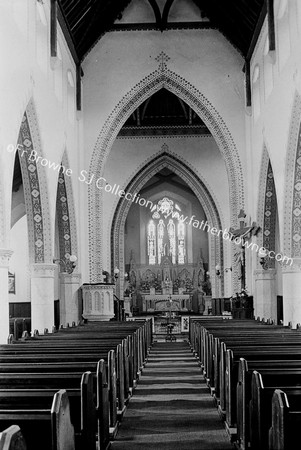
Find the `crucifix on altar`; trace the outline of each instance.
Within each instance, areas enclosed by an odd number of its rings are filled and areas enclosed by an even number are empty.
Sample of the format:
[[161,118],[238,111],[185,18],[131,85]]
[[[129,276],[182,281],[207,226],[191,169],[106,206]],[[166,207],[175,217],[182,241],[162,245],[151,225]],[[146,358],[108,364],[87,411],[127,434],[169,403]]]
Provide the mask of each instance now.
[[238,216],[239,226],[238,230],[230,227],[229,232],[231,235],[231,240],[238,246],[237,250],[234,254],[235,258],[235,263],[239,269],[239,279],[241,283],[241,290],[246,290],[246,279],[245,256],[245,242],[250,239],[251,235],[255,235],[259,232],[259,228],[254,221],[251,225],[247,225],[245,219],[246,215],[242,209],[241,209]]

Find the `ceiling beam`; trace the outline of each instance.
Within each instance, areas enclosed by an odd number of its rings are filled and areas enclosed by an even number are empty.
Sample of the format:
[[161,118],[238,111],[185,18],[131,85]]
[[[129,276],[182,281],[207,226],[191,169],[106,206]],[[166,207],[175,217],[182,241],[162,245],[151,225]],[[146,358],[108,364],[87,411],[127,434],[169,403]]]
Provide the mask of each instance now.
[[257,22],[254,31],[250,45],[246,56],[246,60],[251,60],[255,47],[261,31],[267,12],[267,0],[265,0],[265,1],[262,8]]
[[167,25],[169,12],[172,5],[174,1],[175,0],[167,0],[164,6],[162,17],[161,26],[161,28],[163,32],[164,28],[165,30]]
[[154,12],[157,28],[161,29],[161,13],[158,5],[156,1],[157,0],[148,0]]
[[251,81],[250,66],[250,62],[248,59],[245,64],[245,69],[246,95],[246,105],[247,107],[251,107],[252,103],[251,88]]
[[257,42],[267,13],[267,9],[268,7],[267,2],[270,0],[265,0],[260,13],[254,32],[252,38],[245,60],[245,64],[243,70],[245,72],[246,88],[246,106],[249,107],[252,105],[251,78],[250,69],[250,62]]
[[276,48],[275,39],[275,30],[274,11],[274,1],[272,0],[267,0],[267,8],[268,22],[268,26],[269,46],[269,51],[273,52]]
[[[158,186],[162,185],[162,183],[167,183],[174,187],[175,187],[178,189],[180,189],[190,194],[190,195],[193,193],[191,189],[187,186],[186,185],[179,182],[174,181],[167,178],[174,178],[175,175],[171,175],[167,177],[166,175],[166,179],[161,179],[158,181],[152,184],[141,189],[141,190],[139,193],[143,194],[149,191]],[[156,174],[155,177],[156,177],[160,174]]]
[[52,59],[57,57],[57,0],[51,0],[50,11],[50,49]]
[[61,28],[66,41],[71,54],[74,61],[76,65],[80,63],[80,59],[77,53],[75,43],[73,39],[71,31],[69,27],[68,22],[65,16],[59,0],[57,2],[57,16],[59,24]]
[[82,72],[80,63],[76,65],[76,105],[77,111],[81,111],[82,107],[82,93],[81,78]]

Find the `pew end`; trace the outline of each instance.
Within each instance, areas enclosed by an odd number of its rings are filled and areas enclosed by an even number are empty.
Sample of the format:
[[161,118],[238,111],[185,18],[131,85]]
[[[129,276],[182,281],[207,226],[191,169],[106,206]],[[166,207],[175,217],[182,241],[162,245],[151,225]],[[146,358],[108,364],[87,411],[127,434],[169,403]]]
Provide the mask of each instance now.
[[1,433],[0,434],[0,450],[27,450],[26,444],[20,429],[18,425],[12,425]]
[[68,397],[66,390],[60,390],[55,394],[51,410],[52,434],[53,450],[75,450],[75,439],[74,428],[71,423],[70,416],[70,407]]
[[272,425],[269,431],[269,450],[289,450],[295,447],[299,439],[299,432],[301,425],[301,392],[294,397],[288,397],[287,393],[280,389],[275,389],[272,399]]

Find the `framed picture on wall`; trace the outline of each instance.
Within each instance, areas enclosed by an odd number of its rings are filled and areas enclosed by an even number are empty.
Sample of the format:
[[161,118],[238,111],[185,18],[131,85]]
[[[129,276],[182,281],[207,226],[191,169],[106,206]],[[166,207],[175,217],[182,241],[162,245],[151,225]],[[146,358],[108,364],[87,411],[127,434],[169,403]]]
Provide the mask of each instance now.
[[8,272],[8,292],[12,294],[13,294],[17,293],[15,291],[15,274],[11,273],[12,272]]

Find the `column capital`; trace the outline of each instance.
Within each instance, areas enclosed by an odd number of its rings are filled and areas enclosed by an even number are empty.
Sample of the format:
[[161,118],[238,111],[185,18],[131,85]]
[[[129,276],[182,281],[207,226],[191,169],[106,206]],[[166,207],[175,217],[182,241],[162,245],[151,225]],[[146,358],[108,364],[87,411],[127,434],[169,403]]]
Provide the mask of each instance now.
[[49,278],[54,277],[54,273],[57,267],[57,265],[55,264],[41,263],[35,263],[30,265],[30,268],[31,278]]
[[272,269],[270,268],[266,270],[262,269],[258,269],[254,270],[255,281],[258,280],[271,280],[275,279],[276,275],[276,269]]
[[281,266],[283,274],[284,273],[300,273],[301,271],[301,258],[293,258],[292,260],[292,264],[286,264],[282,263]]
[[8,249],[0,248],[0,267],[4,268],[8,268],[9,266],[9,261],[11,257],[14,252],[12,250]]
[[59,275],[61,282],[65,284],[74,284],[78,283],[79,284],[81,280],[81,274],[79,273],[71,273],[71,274],[63,272],[60,272]]

